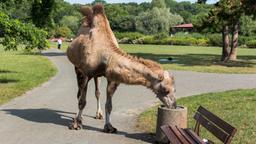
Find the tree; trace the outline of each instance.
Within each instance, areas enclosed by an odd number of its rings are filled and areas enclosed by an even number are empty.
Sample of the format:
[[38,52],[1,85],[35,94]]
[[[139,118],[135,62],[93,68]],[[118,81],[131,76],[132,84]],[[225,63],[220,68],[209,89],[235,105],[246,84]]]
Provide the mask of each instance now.
[[198,0],[197,3],[202,4],[206,4],[206,1],[208,0]]
[[30,13],[31,9],[32,1],[28,0],[1,0],[0,3],[0,11],[4,12],[6,14],[10,17],[13,18],[18,19],[25,22],[25,21],[27,22],[30,17]]
[[165,0],[152,0],[152,2],[151,3],[153,9],[155,7],[160,8],[166,8]]
[[167,8],[158,8],[156,7],[151,10],[149,10],[145,12],[140,13],[136,18],[136,30],[137,30],[145,34],[149,34],[164,33],[169,33],[170,27],[183,22],[183,18],[178,15],[174,14],[171,14]]
[[251,16],[242,16],[240,20],[240,31],[242,35],[249,36],[253,36],[251,35],[255,34],[256,30],[256,21],[252,19],[254,18]]
[[72,33],[70,29],[66,26],[61,26],[63,27],[57,27],[55,31],[55,35],[53,36],[58,37],[68,37],[68,38],[72,37]]
[[[210,12],[208,17],[206,23],[211,24],[211,26],[221,26],[222,28],[223,45],[221,61],[234,60],[238,59],[237,58],[237,51],[238,41],[239,29],[240,21],[239,21],[244,14],[249,15],[254,15],[255,17],[256,7],[256,1],[252,0],[220,0]],[[229,33],[231,33],[231,47],[230,51],[228,50],[229,44]]]
[[0,44],[2,44],[5,48],[5,50],[17,50],[17,46],[20,45],[24,45],[27,50],[30,50],[35,48],[42,49],[48,46],[47,39],[46,41],[47,32],[44,31],[37,28],[33,25],[29,23],[23,23],[20,21],[16,19],[11,19],[9,16],[2,12],[0,12]]
[[79,26],[78,28],[79,24],[79,19],[77,17],[73,16],[65,16],[61,19],[60,24],[61,26],[65,26],[69,28],[72,32],[72,34],[76,34],[78,30]]
[[55,1],[53,0],[34,0],[32,4],[31,13],[32,20],[34,24],[38,27],[43,28],[51,27],[53,24],[53,20],[51,16],[51,14],[55,5]]

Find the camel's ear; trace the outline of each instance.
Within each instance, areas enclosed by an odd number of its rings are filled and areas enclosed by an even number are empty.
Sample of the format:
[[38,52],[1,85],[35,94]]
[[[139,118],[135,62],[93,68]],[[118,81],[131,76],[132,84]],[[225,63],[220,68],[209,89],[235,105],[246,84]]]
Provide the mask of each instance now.
[[104,6],[101,4],[97,4],[93,6],[93,13],[94,15],[99,14],[105,14],[104,11]]
[[92,11],[91,7],[87,6],[82,6],[80,9],[80,13],[81,11],[82,15],[84,15],[88,24],[91,25],[93,18],[93,9]]

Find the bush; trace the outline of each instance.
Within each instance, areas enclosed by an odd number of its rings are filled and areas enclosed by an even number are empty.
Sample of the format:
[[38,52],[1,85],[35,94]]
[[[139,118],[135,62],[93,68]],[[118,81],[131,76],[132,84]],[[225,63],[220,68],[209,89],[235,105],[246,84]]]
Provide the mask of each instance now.
[[149,35],[142,38],[142,43],[145,44],[159,44],[159,41],[155,40],[154,37],[155,36],[151,36]]
[[22,22],[18,20],[12,19],[7,15],[1,12],[0,13],[0,38],[2,37],[0,44],[2,44],[5,48],[5,50],[17,50],[17,46],[20,45],[25,45],[25,49],[27,50],[31,50],[35,48],[42,49],[48,47],[48,43],[46,39],[47,35],[47,32],[36,27],[32,24],[28,23],[22,23]]
[[57,37],[65,37],[69,38],[72,37],[72,31],[66,26],[62,26],[64,27],[58,27],[55,31],[55,32],[54,36]]
[[245,36],[239,36],[238,40],[238,44],[241,45],[247,45],[245,44],[249,41],[255,40],[256,38],[256,37],[250,36],[251,37]]
[[122,32],[124,33],[118,32],[113,33],[115,34],[116,38],[120,40],[124,38],[127,38],[131,40],[135,40],[140,38],[144,36],[144,35],[138,32]]
[[209,44],[209,39],[203,38],[198,39],[196,41],[196,45],[199,46],[208,46]]
[[169,35],[166,33],[158,33],[160,34],[155,34],[154,37],[154,39],[159,41],[163,39],[168,37]]
[[252,41],[247,41],[246,43],[247,47],[252,48],[256,48],[256,40],[250,40]]
[[206,36],[209,40],[209,45],[214,46],[222,46],[223,42],[222,41],[222,35],[220,34],[209,34]]
[[177,45],[182,45],[197,46],[207,46],[209,41],[208,39],[198,39],[191,37],[170,37],[163,39],[161,42],[161,44]]

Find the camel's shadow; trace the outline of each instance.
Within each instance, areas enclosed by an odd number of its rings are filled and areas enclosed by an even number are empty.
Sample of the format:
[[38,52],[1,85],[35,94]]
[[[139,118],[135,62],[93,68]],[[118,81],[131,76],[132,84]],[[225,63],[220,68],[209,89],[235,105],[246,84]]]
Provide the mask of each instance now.
[[[5,109],[1,110],[6,112],[6,113],[29,121],[41,123],[50,123],[67,127],[72,121],[72,117],[67,115],[75,115],[75,113],[70,112],[66,112],[57,110],[45,109]],[[154,139],[152,134],[146,133],[128,133],[123,131],[119,131],[115,134],[120,135],[130,138],[144,141],[150,143],[154,143]],[[93,131],[102,132],[102,129],[95,127],[94,127],[87,125],[83,125],[83,127],[84,129]],[[87,117],[94,118],[94,117],[86,115],[83,115]]]

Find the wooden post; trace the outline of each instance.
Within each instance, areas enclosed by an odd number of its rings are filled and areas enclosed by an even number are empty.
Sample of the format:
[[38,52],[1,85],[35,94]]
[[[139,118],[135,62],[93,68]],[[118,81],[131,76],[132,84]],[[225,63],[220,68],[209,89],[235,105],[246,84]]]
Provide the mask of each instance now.
[[156,132],[156,141],[159,143],[168,143],[168,139],[167,138],[164,134],[161,129],[161,126],[166,125],[174,126],[176,125],[181,128],[187,128],[187,108],[182,106],[177,106],[177,108],[175,109],[169,109],[165,107],[161,106],[158,109],[157,125]]

